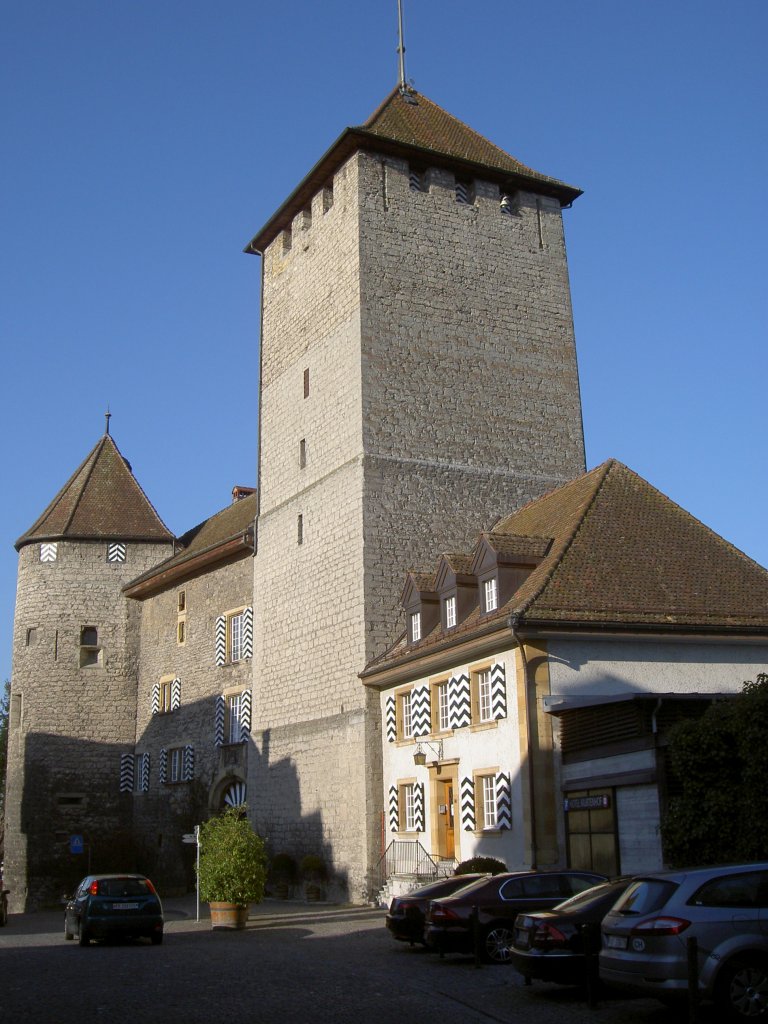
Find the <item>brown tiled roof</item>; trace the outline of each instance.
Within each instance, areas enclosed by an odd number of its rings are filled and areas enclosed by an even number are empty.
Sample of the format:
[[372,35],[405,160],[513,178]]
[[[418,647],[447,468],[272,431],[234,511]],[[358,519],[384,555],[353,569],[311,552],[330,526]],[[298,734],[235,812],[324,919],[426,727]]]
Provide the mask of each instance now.
[[[360,128],[378,137],[421,149],[429,153],[497,170],[532,181],[570,188],[557,179],[542,174],[525,165],[423,95],[412,90],[402,92],[398,86]],[[580,190],[572,189],[578,195]]]
[[172,541],[173,536],[158,515],[133,475],[130,465],[121,454],[111,436],[106,433],[29,530],[16,541],[16,550],[35,541],[63,539],[90,539]]
[[539,558],[545,555],[551,543],[551,537],[522,536],[513,534],[501,534],[494,531],[482,536],[497,554],[512,557],[517,556],[523,558]]
[[506,604],[491,615],[481,615],[478,606],[447,636],[438,626],[416,645],[406,645],[403,637],[368,668],[367,673],[407,657],[436,649],[506,625],[514,615],[520,628],[605,628],[715,633],[746,632],[768,635],[768,572],[620,462],[611,460],[502,519],[486,540],[503,546],[505,536],[516,545],[527,536],[539,546],[545,538],[550,549]]
[[442,553],[440,557],[455,574],[460,575],[465,575],[471,572],[473,559],[471,554],[451,552],[453,553]]
[[420,592],[430,592],[434,590],[435,582],[435,576],[433,572],[426,572],[414,570],[410,570],[407,574],[413,581],[415,589]]
[[132,581],[125,588],[129,593],[138,587],[143,591],[148,589],[146,584],[154,579],[164,582],[170,577],[176,578],[191,563],[209,565],[213,561],[229,558],[234,554],[241,555],[252,551],[252,539],[244,545],[233,546],[232,542],[242,537],[252,530],[257,510],[257,494],[255,490],[250,494],[234,502],[186,532],[177,542],[183,549]]
[[469,176],[475,175],[498,183],[507,189],[522,188],[556,198],[563,205],[568,205],[582,194],[580,189],[528,167],[421,94],[411,90],[403,93],[396,87],[363,125],[347,128],[244,249],[248,253],[262,252],[281,230],[290,226],[293,218],[331,178],[344,161],[357,150],[366,149],[452,168]]
[[725,628],[768,628],[768,572],[622,464],[611,460],[578,480],[529,505],[499,524],[499,532],[538,533],[550,528],[555,539],[551,555],[532,573],[514,597],[514,606],[528,622],[570,622]]

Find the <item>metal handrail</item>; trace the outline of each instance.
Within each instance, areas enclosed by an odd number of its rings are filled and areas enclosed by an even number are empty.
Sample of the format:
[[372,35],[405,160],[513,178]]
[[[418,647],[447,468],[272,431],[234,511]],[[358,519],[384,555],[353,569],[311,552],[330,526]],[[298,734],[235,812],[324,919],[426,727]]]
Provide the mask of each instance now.
[[436,878],[438,873],[438,863],[419,841],[392,840],[377,864],[371,873],[371,890],[377,893],[391,875],[400,874],[410,875],[429,880]]

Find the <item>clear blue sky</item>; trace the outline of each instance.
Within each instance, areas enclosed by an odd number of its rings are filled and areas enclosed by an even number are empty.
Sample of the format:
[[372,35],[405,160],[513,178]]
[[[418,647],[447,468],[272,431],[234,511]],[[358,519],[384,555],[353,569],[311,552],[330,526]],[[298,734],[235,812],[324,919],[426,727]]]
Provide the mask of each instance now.
[[[178,534],[227,503],[233,483],[255,483],[260,259],[242,254],[243,246],[346,126],[361,123],[397,82],[397,0],[203,3],[199,0],[5,0],[0,17],[0,159],[3,502],[0,509],[0,679],[8,677],[16,567],[14,540],[26,530],[102,434],[107,403],[113,414],[111,432],[164,521]],[[766,448],[766,133],[768,6],[764,0],[593,0],[527,5],[502,0],[405,0],[407,72],[415,87],[527,164],[586,190],[565,215],[589,467],[616,456],[763,565],[768,563]]]

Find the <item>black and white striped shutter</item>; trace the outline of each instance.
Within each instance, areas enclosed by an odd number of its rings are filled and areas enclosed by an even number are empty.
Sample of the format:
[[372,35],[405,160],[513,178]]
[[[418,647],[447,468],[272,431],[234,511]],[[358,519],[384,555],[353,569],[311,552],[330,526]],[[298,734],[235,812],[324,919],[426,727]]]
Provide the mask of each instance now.
[[430,698],[430,691],[428,683],[414,688],[411,692],[411,710],[412,732],[413,737],[428,736],[431,731]]
[[109,542],[107,546],[107,552],[106,559],[108,563],[122,563],[126,561],[126,544],[123,542]]
[[181,684],[179,678],[175,678],[172,682],[171,687],[171,710],[178,710],[181,702]]
[[386,698],[385,709],[385,724],[387,741],[391,743],[396,741],[397,736],[396,713],[396,699],[394,695],[390,695]]
[[455,729],[469,726],[471,722],[471,692],[469,675],[462,674],[457,677],[452,677],[449,682],[449,705],[450,727]]
[[214,736],[214,742],[215,746],[222,746],[224,742],[225,706],[225,699],[223,695],[217,695],[215,699]]
[[460,809],[461,827],[467,831],[474,831],[476,827],[475,792],[474,780],[470,777],[462,777],[460,784]]
[[240,702],[240,723],[241,729],[240,742],[246,742],[250,739],[252,708],[252,689],[247,689],[242,692]]
[[151,711],[152,715],[158,714],[160,709],[160,686],[158,682],[152,686],[151,703]]
[[242,615],[242,659],[251,659],[253,655],[253,608],[250,606],[244,609]]
[[415,831],[420,832],[425,832],[425,806],[424,783],[413,783],[414,797],[414,823]]
[[226,661],[226,640],[227,622],[225,614],[216,618],[215,627],[215,663],[217,667],[223,666]]
[[194,749],[192,745],[186,745],[183,749],[182,772],[182,781],[188,782],[193,780],[194,776]]
[[511,829],[512,825],[511,790],[511,782],[509,773],[499,772],[496,776],[495,784],[496,796],[496,824],[498,829]]
[[398,787],[393,785],[389,789],[389,825],[390,831],[395,832],[399,831],[399,798]]
[[160,753],[159,780],[161,784],[165,784],[167,780],[167,761],[168,757],[166,748],[161,748]]
[[496,662],[491,669],[491,704],[492,716],[494,720],[502,719],[507,717],[506,681],[505,680],[505,665],[501,662]]
[[134,783],[134,754],[121,754],[120,759],[120,768],[119,793],[132,792]]
[[138,792],[149,792],[150,772],[150,754],[146,752],[140,755],[138,786]]

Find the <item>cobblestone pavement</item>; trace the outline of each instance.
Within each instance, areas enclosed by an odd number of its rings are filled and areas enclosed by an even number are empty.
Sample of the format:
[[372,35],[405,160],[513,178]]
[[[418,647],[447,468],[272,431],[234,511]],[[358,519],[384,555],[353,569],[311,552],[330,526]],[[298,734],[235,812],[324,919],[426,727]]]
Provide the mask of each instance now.
[[[166,929],[164,945],[155,948],[146,943],[95,945],[85,949],[63,939],[63,913],[15,914],[0,932],[0,1021],[70,1024],[79,1021],[125,1024],[186,1021],[194,1024],[223,1021],[246,1024],[312,1022],[398,1024],[430,1018],[444,1024],[521,1024],[679,1024],[687,1018],[685,1010],[670,1011],[654,1001],[607,998],[591,1010],[577,991],[539,983],[527,988],[512,967],[477,967],[467,958],[437,956],[392,940],[384,926],[384,911],[367,908],[268,902],[253,910],[245,932],[211,931],[209,919],[195,920],[194,901],[165,901]],[[716,1021],[711,1012],[703,1012],[702,1024]]]

